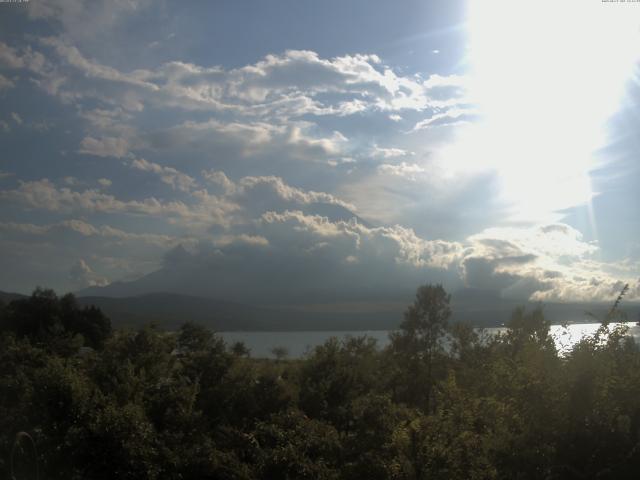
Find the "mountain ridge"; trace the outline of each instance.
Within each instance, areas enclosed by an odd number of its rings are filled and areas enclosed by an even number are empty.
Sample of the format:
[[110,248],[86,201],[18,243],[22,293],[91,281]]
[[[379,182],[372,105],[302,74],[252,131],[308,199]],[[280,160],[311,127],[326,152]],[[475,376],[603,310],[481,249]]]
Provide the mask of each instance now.
[[[275,306],[253,305],[224,300],[167,292],[153,292],[147,294],[117,297],[77,295],[77,300],[81,306],[95,305],[111,319],[114,326],[135,328],[153,322],[162,328],[170,330],[177,328],[186,321],[196,322],[218,331],[341,331],[388,330],[398,328],[403,318],[403,314],[410,302],[399,301],[389,302],[355,302],[279,305]],[[531,309],[537,307],[537,303],[501,300],[485,296],[479,291],[463,291],[452,294],[452,321],[458,321],[478,327],[497,327],[506,323],[514,309],[521,306]],[[592,323],[605,316],[611,305],[604,303],[550,303],[541,305],[550,323]],[[634,321],[640,313],[640,304],[626,302],[621,310],[626,311],[628,321]],[[0,298],[4,303],[28,296],[0,291]],[[486,301],[480,304],[474,297],[478,295]],[[596,318],[588,316],[585,312],[591,312]]]

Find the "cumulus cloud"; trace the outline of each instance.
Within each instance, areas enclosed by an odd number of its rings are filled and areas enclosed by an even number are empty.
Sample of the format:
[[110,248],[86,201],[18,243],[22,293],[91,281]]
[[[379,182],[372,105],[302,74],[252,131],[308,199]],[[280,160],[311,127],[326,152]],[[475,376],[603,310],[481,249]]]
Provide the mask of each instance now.
[[82,191],[75,191],[68,188],[57,188],[48,178],[36,181],[22,182],[17,189],[0,191],[0,198],[32,208],[61,213],[82,212],[105,213],[120,213],[161,218],[170,222],[176,222],[196,228],[205,228],[214,224],[225,225],[229,223],[229,214],[239,208],[237,205],[209,194],[205,191],[194,192],[194,196],[199,202],[189,205],[179,201],[164,202],[152,197],[145,198],[141,200],[121,200],[112,195],[106,194],[94,189],[89,189]]
[[[461,286],[490,291],[503,298],[525,302],[611,301],[626,282],[630,284],[629,300],[638,300],[639,279],[619,277],[621,271],[607,271],[607,267],[590,258],[594,253],[593,245],[583,241],[578,233],[567,225],[557,224],[528,229],[490,230],[461,242],[422,239],[409,229],[400,226],[374,227],[363,225],[354,219],[334,221],[320,215],[310,215],[298,210],[266,211],[252,225],[248,233],[228,235],[224,240],[200,243],[191,251],[180,249],[155,279],[161,278],[167,288],[182,288],[173,281],[178,277],[187,289],[196,289],[200,294],[210,295],[214,292],[239,299],[236,288],[242,286],[242,295],[252,300],[281,299],[284,291],[292,302],[297,299],[356,298],[364,291],[370,296],[397,294],[399,290],[409,291],[424,281],[443,281],[453,291]],[[575,258],[571,263],[565,260],[569,253]],[[216,278],[224,278],[226,283],[221,285]]]
[[[94,190],[77,191],[55,187],[50,181],[24,182],[17,189],[2,193],[3,198],[24,203],[32,207],[70,213],[76,211],[154,215],[167,221],[180,221],[195,235],[188,239],[165,235],[127,232],[112,226],[95,226],[83,220],[71,219],[48,225],[22,224],[7,222],[0,224],[6,239],[36,244],[35,237],[69,243],[68,235],[74,233],[79,238],[100,238],[100,250],[104,256],[119,245],[152,245],[157,253],[180,244],[190,245],[189,250],[175,252],[164,261],[165,272],[154,276],[163,288],[190,289],[199,294],[210,294],[214,291],[237,300],[241,292],[260,302],[286,292],[301,299],[315,295],[318,289],[328,295],[358,296],[363,292],[392,295],[426,281],[443,281],[453,290],[461,285],[493,291],[501,297],[521,301],[610,301],[626,282],[631,285],[628,299],[638,299],[638,280],[628,266],[599,263],[596,259],[597,244],[585,241],[577,230],[565,224],[554,224],[531,228],[491,228],[460,242],[423,239],[411,229],[400,226],[373,227],[355,219],[332,219],[299,208],[316,204],[332,205],[346,209],[349,205],[328,193],[308,191],[290,186],[278,177],[243,177],[235,182],[217,170],[202,173],[216,194],[204,189],[190,192],[196,203],[187,206],[160,202],[152,199],[126,202]],[[75,269],[77,279],[85,278],[86,269],[78,263]],[[227,225],[223,231],[210,231],[210,226]],[[216,214],[211,212],[222,205],[233,206]],[[271,284],[264,290],[264,282]]]
[[[154,75],[169,100],[181,102],[183,108],[196,108],[232,110],[247,114],[285,117],[308,115],[348,115],[370,109],[395,110],[406,108],[423,109],[430,103],[419,78],[397,76],[391,69],[381,66],[381,61],[376,55],[347,55],[325,60],[313,51],[290,50],[278,55],[268,55],[257,63],[232,70],[225,70],[219,67],[207,68],[180,62],[167,63]],[[341,99],[328,103],[321,101],[319,96],[330,94],[339,94]]]
[[[420,147],[417,140],[436,138],[442,127],[477,119],[478,113],[466,93],[467,78],[457,75],[411,75],[390,67],[378,55],[352,54],[328,58],[307,50],[280,51],[236,68],[179,61],[151,61],[142,68],[95,57],[85,40],[145,7],[147,1],[44,1],[28,3],[29,16],[47,21],[58,37],[31,37],[13,46],[0,42],[0,91],[31,84],[65,104],[82,124],[69,151],[124,161],[101,162],[100,174],[110,178],[84,180],[78,171],[61,172],[62,184],[47,179],[22,181],[0,192],[2,203],[22,211],[41,210],[54,217],[48,224],[0,222],[4,251],[25,251],[30,247],[50,258],[52,246],[67,250],[62,276],[73,262],[70,279],[80,285],[98,285],[106,282],[89,265],[112,279],[135,273],[125,270],[126,256],[140,255],[134,271],[147,274],[159,265],[162,252],[170,251],[163,261],[171,279],[186,286],[242,295],[245,288],[257,299],[289,291],[297,295],[325,292],[358,292],[410,291],[425,281],[446,281],[453,288],[462,285],[493,290],[506,298],[554,301],[610,299],[627,281],[631,285],[630,298],[640,298],[636,264],[603,264],[597,260],[598,245],[584,240],[578,231],[562,223],[535,228],[489,228],[476,235],[445,236],[459,241],[438,240],[431,207],[452,224],[449,206],[442,198],[444,190],[471,190],[459,176],[439,189],[428,158],[430,147]],[[132,189],[123,197],[117,169],[124,165],[168,186],[155,196]],[[400,222],[423,231],[397,225],[394,209],[413,208],[414,223]],[[15,112],[0,121],[0,131],[29,125]],[[399,136],[413,123],[413,134],[401,139],[372,129],[388,129]],[[344,185],[347,176],[361,193],[350,197]],[[464,204],[481,211],[475,197],[463,197]],[[469,223],[475,217],[464,212],[460,222]],[[379,226],[356,220],[356,212]]]
[[156,163],[148,161],[144,159],[134,159],[130,164],[132,168],[139,170],[153,173],[159,176],[162,182],[163,182],[175,189],[188,192],[196,188],[198,184],[194,178],[179,171],[174,168],[160,165]]
[[[141,12],[151,3],[147,0],[108,1],[82,2],[75,0],[50,1],[46,0],[27,6],[30,18],[44,19],[61,31],[62,35],[40,39],[42,46],[49,48],[68,66],[76,69],[88,78],[116,82],[154,92],[153,98],[143,95],[140,101],[150,101],[179,108],[230,111],[247,115],[289,118],[307,115],[350,115],[368,110],[397,111],[405,109],[422,110],[454,104],[450,98],[442,99],[442,89],[464,87],[464,77],[431,75],[426,80],[417,75],[402,75],[385,65],[378,56],[370,54],[355,54],[324,58],[310,50],[293,50],[267,55],[255,63],[232,69],[226,69],[220,66],[203,66],[184,61],[167,62],[152,70],[139,69],[126,73],[90,59],[77,48],[91,38],[102,34],[122,19]],[[6,55],[13,68],[21,68],[19,55]]]
[[[360,158],[352,152],[357,143],[335,128],[328,128],[327,117],[377,115],[399,122],[402,111],[411,111],[435,123],[442,115],[457,116],[456,110],[468,103],[463,93],[464,79],[458,76],[423,76],[402,74],[387,66],[378,56],[356,54],[325,58],[312,51],[291,50],[266,56],[254,63],[231,69],[220,66],[203,66],[182,61],[167,62],[154,68],[123,70],[105,64],[81,51],[81,44],[74,44],[73,36],[35,38],[33,45],[18,48],[2,44],[0,60],[13,69],[23,69],[32,74],[30,80],[65,103],[75,104],[80,117],[85,120],[85,132],[77,151],[89,155],[118,158],[144,158],[157,153],[183,154],[186,148],[202,157],[223,150],[227,163],[232,164],[235,157],[276,159],[281,164],[298,160],[313,161],[321,165],[338,166],[343,158]],[[413,155],[405,149],[391,145],[374,146],[369,153],[370,158],[386,159]],[[141,114],[147,107],[159,112],[170,112],[177,121],[146,124],[150,117]],[[36,15],[59,20],[64,8],[49,7]],[[97,15],[107,6],[96,9]],[[203,111],[210,117],[203,120]],[[119,12],[128,10],[114,7]]]
[[248,176],[240,179],[233,191],[235,195],[246,197],[252,195],[259,197],[261,201],[264,201],[266,196],[273,195],[285,201],[300,205],[318,203],[333,204],[341,206],[351,210],[355,210],[355,206],[347,203],[330,194],[324,192],[306,191],[286,184],[282,178],[273,176],[264,176],[258,177]]
[[217,186],[222,189],[223,193],[228,194],[233,194],[237,191],[237,187],[235,183],[227,177],[227,176],[224,172],[215,170],[203,170],[202,173],[203,178],[208,182],[213,185]]
[[522,300],[557,302],[578,301],[612,301],[625,283],[629,283],[632,287],[629,299],[640,300],[635,290],[638,281],[630,271],[615,265],[603,263],[595,259],[599,249],[596,243],[584,241],[579,231],[566,224],[552,224],[531,228],[492,228],[469,238],[469,246],[461,263],[462,276],[468,286],[495,290],[504,297]]
[[[276,235],[266,235],[268,239],[276,236],[287,250],[292,247],[301,252],[313,251],[314,247],[337,249],[340,257],[366,261],[376,258],[389,262],[417,267],[446,268],[456,261],[462,251],[461,245],[455,242],[435,241],[427,241],[420,238],[411,230],[400,226],[369,228],[354,220],[331,222],[328,218],[316,215],[306,215],[299,211],[286,211],[282,213],[268,212],[260,218],[260,227],[275,234],[271,227],[285,227],[288,234],[282,235],[279,228]],[[348,245],[347,252],[339,247]]]
[[35,72],[42,72],[45,65],[45,57],[41,52],[35,51],[28,45],[18,49],[10,46],[0,41],[0,65],[8,69],[26,69]]
[[109,283],[107,279],[95,273],[83,259],[79,259],[71,268],[69,272],[70,279],[79,287],[96,286],[104,286]]
[[141,141],[148,144],[153,149],[161,150],[165,148],[178,149],[186,147],[195,147],[205,153],[213,149],[230,149],[236,152],[239,158],[252,158],[256,156],[275,156],[285,160],[296,160],[317,161],[342,155],[349,140],[337,130],[327,134],[318,130],[315,124],[308,122],[290,122],[281,125],[258,121],[243,121],[223,122],[212,118],[203,122],[187,121],[165,130],[146,135]]
[[[20,183],[16,189],[0,191],[0,199],[29,208],[64,214],[81,213],[120,214],[151,217],[197,231],[217,226],[227,228],[234,224],[245,224],[269,209],[283,210],[289,208],[312,207],[316,205],[332,205],[344,209],[345,214],[355,215],[355,207],[328,193],[300,189],[287,184],[282,178],[274,176],[246,176],[234,182],[221,171],[205,171],[201,173],[212,189],[200,188],[193,178],[173,168],[164,166],[142,159],[135,159],[131,162],[130,167],[158,175],[161,181],[188,193],[189,202],[177,201],[162,201],[152,197],[135,200],[122,200],[101,190],[89,188],[82,190],[56,186],[51,180],[47,179]],[[101,179],[97,182],[103,187],[112,184],[106,179]],[[77,184],[75,178],[70,186]]]
[[[438,113],[467,102],[462,91],[464,84],[462,77],[432,75],[426,81],[417,75],[400,75],[387,66],[375,55],[347,55],[323,59],[314,51],[290,50],[280,54],[269,54],[256,63],[229,70],[219,66],[205,67],[190,63],[177,61],[165,63],[154,70],[142,69],[126,72],[87,58],[77,47],[61,37],[39,38],[39,45],[51,50],[58,60],[55,68],[50,61],[45,69],[45,56],[29,47],[22,52],[0,43],[0,62],[14,69],[26,68],[41,74],[47,71],[47,76],[36,80],[46,91],[65,99],[97,98],[106,104],[119,106],[128,111],[140,111],[145,104],[183,110],[201,110],[234,115],[239,118],[257,118],[281,124],[308,116],[346,116],[368,112],[389,112],[390,120],[397,121],[401,118],[396,112],[407,110]],[[103,82],[100,94],[90,80]]]
[[343,209],[338,215],[355,216],[357,210],[355,206],[329,193],[301,189],[287,184],[281,177],[271,176],[251,176],[243,177],[236,181],[230,179],[221,171],[209,170],[201,173],[214,191],[219,191],[221,196],[229,201],[241,206],[242,220],[236,217],[236,223],[248,223],[268,210],[281,211],[288,209],[313,208],[322,205],[335,206]]
[[164,269],[154,275],[154,287],[246,301],[267,302],[294,302],[310,298],[320,301],[376,295],[391,297],[411,291],[424,278],[451,278],[451,268],[462,253],[462,246],[454,242],[428,241],[418,238],[412,230],[399,227],[367,227],[353,219],[349,221],[332,221],[320,215],[309,215],[300,211],[286,210],[282,212],[266,211],[248,228],[247,233],[237,233],[212,242],[204,240],[191,249],[176,247],[165,256]]

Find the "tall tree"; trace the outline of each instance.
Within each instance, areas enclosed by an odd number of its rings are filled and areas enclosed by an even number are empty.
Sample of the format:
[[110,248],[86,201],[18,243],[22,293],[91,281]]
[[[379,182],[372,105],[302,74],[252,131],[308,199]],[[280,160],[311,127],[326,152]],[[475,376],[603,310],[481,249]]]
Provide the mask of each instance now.
[[391,334],[392,348],[394,354],[404,361],[403,369],[408,376],[409,399],[429,410],[431,405],[431,393],[434,380],[434,363],[438,354],[442,351],[442,339],[448,330],[451,313],[450,303],[451,297],[441,285],[426,284],[417,288],[416,297],[413,304],[409,306],[404,315],[404,320],[400,326],[400,331]]

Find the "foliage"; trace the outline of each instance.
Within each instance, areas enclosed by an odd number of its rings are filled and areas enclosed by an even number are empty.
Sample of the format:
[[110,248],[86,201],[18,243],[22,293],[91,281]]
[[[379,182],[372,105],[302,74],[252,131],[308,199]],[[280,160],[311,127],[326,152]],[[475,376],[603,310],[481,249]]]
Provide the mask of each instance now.
[[429,411],[431,407],[431,394],[435,378],[443,372],[437,372],[437,357],[442,355],[443,351],[442,339],[449,329],[449,319],[451,315],[450,297],[441,285],[423,285],[417,289],[415,302],[406,310],[404,320],[400,326],[400,331],[391,335],[391,350],[399,367],[396,376],[400,382],[399,388],[405,392],[398,397],[417,406],[422,406]]
[[136,331],[111,331],[108,320],[98,309],[80,307],[71,295],[58,298],[53,291],[37,289],[30,298],[12,302],[0,309],[0,475],[10,479],[9,455],[17,432],[27,431],[36,443],[43,478],[66,479],[138,478],[143,479],[261,479],[493,479],[636,478],[640,467],[640,350],[624,329],[612,323],[613,315],[619,316],[619,300],[596,333],[562,355],[557,351],[542,309],[516,310],[503,333],[489,336],[466,325],[450,325],[450,297],[440,285],[421,286],[398,332],[392,333],[390,346],[381,350],[370,337],[331,339],[300,359],[253,359],[243,344],[227,345],[221,338],[202,326],[186,323],[176,332],[164,332],[151,325]]

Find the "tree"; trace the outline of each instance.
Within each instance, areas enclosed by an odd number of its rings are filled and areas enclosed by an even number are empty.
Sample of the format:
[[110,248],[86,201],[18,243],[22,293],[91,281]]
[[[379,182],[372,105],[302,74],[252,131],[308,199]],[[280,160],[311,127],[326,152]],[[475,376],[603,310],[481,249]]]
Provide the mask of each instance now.
[[81,334],[88,346],[99,349],[103,347],[105,341],[112,333],[111,323],[108,317],[106,317],[100,309],[92,305],[80,308],[74,295],[69,293],[59,299],[59,304],[62,324],[66,330],[75,334]]
[[98,307],[92,306],[80,307],[73,294],[67,294],[59,298],[54,291],[50,289],[37,288],[30,297],[14,300],[5,308],[0,317],[0,331],[9,331],[14,333],[19,337],[27,337],[30,341],[48,346],[51,350],[55,350],[62,354],[66,351],[74,354],[77,350],[75,336],[81,345],[83,341],[87,346],[100,349],[112,333],[111,322]]
[[438,354],[442,352],[442,339],[448,330],[449,326],[448,322],[451,315],[450,301],[451,297],[441,285],[426,284],[418,288],[414,302],[406,311],[399,332],[394,332],[391,336],[391,348],[400,361],[401,368],[408,377],[404,379],[409,395],[409,399],[412,403],[420,405],[430,409],[431,392],[434,381],[434,363]]
[[276,346],[271,349],[271,352],[278,361],[284,360],[289,354],[289,352],[287,348],[283,346]]
[[251,352],[244,342],[240,341],[235,341],[231,346],[231,351],[235,356],[240,357],[249,357]]

